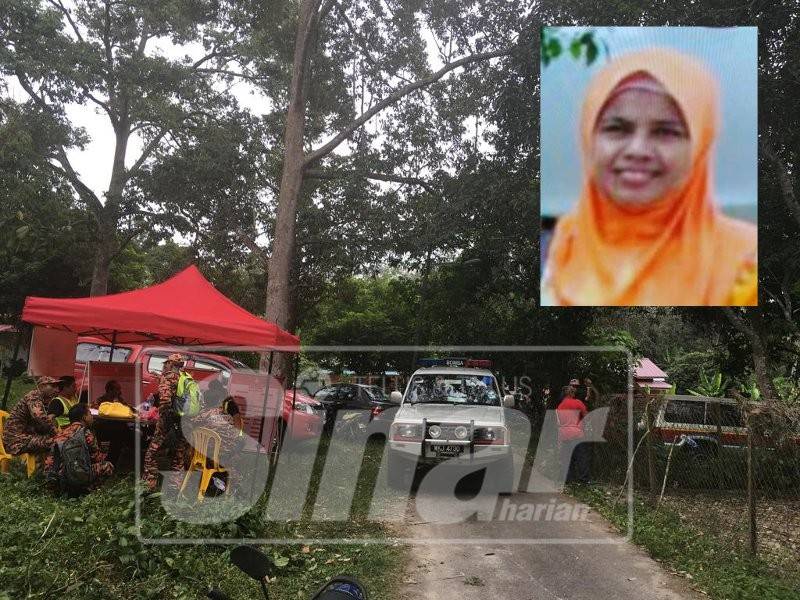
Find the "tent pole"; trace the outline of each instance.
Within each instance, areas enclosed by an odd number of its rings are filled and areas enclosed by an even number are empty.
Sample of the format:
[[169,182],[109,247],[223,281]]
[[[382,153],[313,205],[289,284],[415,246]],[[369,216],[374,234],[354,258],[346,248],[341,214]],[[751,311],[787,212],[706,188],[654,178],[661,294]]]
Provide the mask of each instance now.
[[[260,453],[262,445],[264,426],[264,422],[267,416],[268,398],[269,391],[271,380],[271,376],[273,364],[273,351],[270,351],[268,368],[267,373],[267,382],[265,388],[262,410],[260,418],[258,442],[256,450],[254,467],[257,469],[260,458]],[[255,484],[256,480],[254,477],[253,480],[252,494],[255,494]]]
[[273,365],[273,357],[274,351],[270,351],[269,358],[269,362],[267,374],[268,375],[263,402],[260,424],[259,429],[259,434],[257,452],[259,455],[263,437],[264,423],[267,414],[268,396]]
[[112,333],[112,337],[110,350],[108,362],[110,363],[113,362],[113,353],[115,349],[117,332],[115,329]]
[[23,328],[20,323],[18,326],[14,349],[13,356],[8,366],[8,376],[6,380],[5,388],[2,401],[2,409],[5,410],[10,392],[12,381],[14,377],[14,367],[19,354],[23,335]]
[[297,382],[299,371],[299,361],[300,357],[298,352],[295,357],[294,363],[293,374],[293,389],[292,406],[292,410],[294,413],[296,400]]

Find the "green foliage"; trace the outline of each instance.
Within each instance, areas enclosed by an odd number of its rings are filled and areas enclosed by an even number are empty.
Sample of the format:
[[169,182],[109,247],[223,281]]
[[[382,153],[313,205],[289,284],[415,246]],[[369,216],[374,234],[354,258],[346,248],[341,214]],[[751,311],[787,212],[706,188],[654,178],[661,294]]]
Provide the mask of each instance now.
[[0,281],[0,321],[12,320],[18,316],[27,295],[77,296],[85,291],[90,271],[85,263],[92,258],[91,240],[94,236],[93,223],[74,199],[65,180],[45,166],[37,156],[25,116],[17,104],[0,100],[0,203],[3,207],[0,217]]
[[691,395],[706,397],[724,397],[727,389],[727,380],[723,377],[722,373],[718,372],[713,375],[708,376],[704,370],[700,375],[700,379],[695,390],[688,390]]
[[[301,332],[305,342],[317,345],[349,346],[368,345],[403,345],[412,339],[417,299],[417,282],[411,278],[382,276],[378,277],[351,277],[331,286],[316,307],[313,320],[309,318]],[[339,355],[346,363],[328,365],[339,369],[348,368],[360,373],[375,372],[399,368],[402,358],[378,354],[358,352]]]
[[722,361],[719,350],[709,349],[683,351],[677,350],[669,353],[664,363],[664,367],[669,376],[669,380],[676,385],[677,393],[685,393],[690,386],[695,386],[705,372],[718,372]]
[[791,378],[779,376],[773,379],[773,386],[780,400],[787,405],[798,405],[800,402],[800,386],[797,381]]
[[[542,63],[546,67],[554,60],[567,51],[576,62],[585,57],[586,66],[592,65],[599,55],[600,51],[596,31],[590,30],[573,34],[569,39],[560,27],[543,27],[541,37],[541,57]],[[608,53],[608,49],[605,41],[599,40],[603,45]]]
[[[260,594],[257,584],[229,563],[230,545],[155,545],[140,543],[134,518],[134,483],[131,476],[115,477],[98,490],[77,500],[57,497],[47,490],[39,476],[28,480],[17,464],[12,475],[0,478],[0,493],[3,499],[4,528],[0,528],[0,598],[5,594],[14,599],[33,595],[72,598],[198,598],[212,586],[223,590],[234,600],[252,598]],[[319,545],[315,546],[286,545],[263,548],[276,562],[269,597],[284,600],[309,597],[322,582],[336,574],[349,573],[364,581],[370,591],[389,594],[397,587],[405,561],[405,549],[388,544]],[[155,496],[142,504],[142,534],[146,537],[240,537],[263,538],[387,536],[387,532],[378,525],[360,521],[325,523],[263,523],[261,518],[266,505],[262,503],[234,522],[198,527],[173,521],[161,508]],[[381,460],[381,448],[372,445],[368,450],[366,463],[372,483]],[[372,486],[364,484],[357,489],[356,502],[359,516],[366,514],[368,503],[363,496],[371,494]]]

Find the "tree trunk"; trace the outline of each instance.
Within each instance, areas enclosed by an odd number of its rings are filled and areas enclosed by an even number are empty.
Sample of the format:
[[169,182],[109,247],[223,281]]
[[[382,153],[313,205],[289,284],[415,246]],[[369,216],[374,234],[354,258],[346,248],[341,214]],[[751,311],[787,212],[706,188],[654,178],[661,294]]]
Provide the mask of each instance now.
[[98,226],[98,242],[90,292],[90,296],[98,296],[107,294],[111,262],[114,258],[118,250],[117,241],[117,229],[119,224],[120,212],[126,175],[125,160],[129,135],[129,125],[127,119],[120,122],[115,128],[115,148],[112,166],[112,172],[108,190],[106,194],[106,202],[97,216]]
[[288,328],[290,321],[290,281],[295,239],[297,205],[303,181],[304,157],[303,146],[305,111],[304,79],[308,58],[307,53],[311,27],[318,2],[314,0],[303,0],[301,5],[294,53],[293,70],[284,138],[285,150],[282,175],[278,201],[273,244],[268,271],[266,306],[266,317],[283,328]]
[[761,335],[761,327],[762,315],[760,307],[749,311],[746,316],[739,313],[731,307],[725,307],[723,311],[730,322],[747,337],[751,345],[754,373],[757,385],[763,397],[772,400],[775,396],[769,374],[767,363],[767,350]]
[[108,232],[106,226],[101,225],[98,234],[97,245],[90,292],[90,296],[101,296],[107,294],[111,262],[114,251],[114,243],[113,232]]

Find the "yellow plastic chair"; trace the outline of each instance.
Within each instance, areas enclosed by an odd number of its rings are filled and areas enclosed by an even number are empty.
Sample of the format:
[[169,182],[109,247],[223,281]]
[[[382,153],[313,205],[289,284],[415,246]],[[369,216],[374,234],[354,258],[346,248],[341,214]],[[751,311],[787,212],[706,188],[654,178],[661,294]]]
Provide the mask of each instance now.
[[36,470],[37,466],[37,457],[35,454],[25,453],[15,456],[8,453],[5,449],[2,442],[2,438],[5,420],[10,416],[8,412],[0,410],[0,473],[5,474],[9,472],[11,461],[16,458],[26,463],[26,470],[28,478],[32,477]]
[[18,458],[26,463],[26,472],[28,478],[32,477],[35,472],[37,468],[37,455],[30,453],[22,453]]
[[[197,470],[201,470],[201,477],[197,497],[197,501],[202,501],[213,474],[227,471],[219,465],[219,453],[221,445],[221,436],[209,428],[199,427],[192,431],[191,442],[193,453],[189,466],[178,495],[182,495],[193,472]],[[209,445],[213,446],[209,454]],[[208,467],[209,459],[212,466]],[[231,488],[227,486],[226,493]]]
[[9,472],[10,465],[13,458],[13,455],[7,453],[4,448],[2,441],[2,437],[5,421],[9,416],[8,412],[0,410],[0,473],[5,474]]

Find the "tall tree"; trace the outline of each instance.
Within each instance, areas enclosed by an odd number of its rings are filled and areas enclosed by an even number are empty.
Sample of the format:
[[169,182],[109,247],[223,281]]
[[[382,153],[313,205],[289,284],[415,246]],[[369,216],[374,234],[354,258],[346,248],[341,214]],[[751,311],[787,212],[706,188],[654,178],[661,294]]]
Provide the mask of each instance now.
[[[409,111],[411,120],[387,119],[392,124],[383,130],[392,141],[391,126],[414,132],[413,115],[424,116],[418,95],[441,82],[451,84],[451,73],[509,55],[515,44],[523,15],[521,4],[490,1],[461,3],[451,1],[430,5],[420,2],[379,2],[359,0],[341,3],[333,0],[302,0],[299,5],[284,129],[282,171],[278,197],[267,287],[267,317],[283,326],[290,325],[291,274],[295,250],[297,211],[305,180],[310,174],[319,175],[319,169],[334,167],[341,171],[343,161],[332,154],[346,142],[351,141],[350,157],[376,150],[376,145],[361,137],[365,126],[375,117],[392,109]],[[348,84],[343,105],[326,128],[308,120],[308,99],[315,94],[324,94],[320,89],[314,90],[318,72],[334,61]],[[408,137],[399,148],[378,146],[377,155],[392,167],[403,162],[391,159],[405,154],[419,141]],[[432,67],[427,59],[426,35],[430,36],[439,49],[439,64]],[[363,176],[381,179],[381,174],[361,170]],[[383,179],[399,178],[401,174],[384,172]],[[432,171],[436,166],[422,164],[419,169]],[[433,103],[444,100],[439,97],[428,101]]]
[[[96,223],[96,247],[90,292],[94,295],[107,293],[111,262],[135,236],[153,226],[153,215],[141,210],[140,197],[131,193],[135,178],[159,147],[167,148],[173,136],[215,119],[232,105],[230,95],[217,90],[213,84],[223,66],[235,59],[226,40],[237,26],[227,3],[214,0],[193,0],[189,2],[162,2],[151,0],[133,0],[126,2],[77,0],[68,4],[61,0],[0,0],[0,39],[0,73],[15,80],[27,95],[27,116],[49,132],[39,140],[38,150],[53,170],[70,183]],[[110,161],[110,180],[103,194],[95,193],[69,160],[69,151],[87,142],[87,132],[79,130],[70,119],[70,106],[101,111],[113,133],[114,148]],[[190,43],[202,45],[203,56],[172,58],[158,46],[174,47],[173,56]]]

